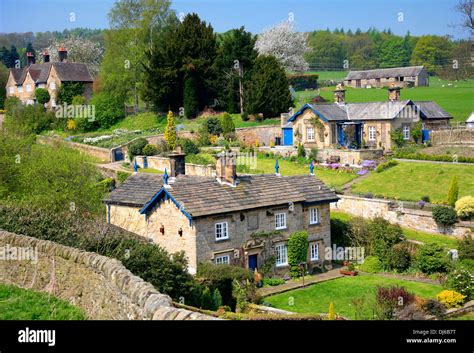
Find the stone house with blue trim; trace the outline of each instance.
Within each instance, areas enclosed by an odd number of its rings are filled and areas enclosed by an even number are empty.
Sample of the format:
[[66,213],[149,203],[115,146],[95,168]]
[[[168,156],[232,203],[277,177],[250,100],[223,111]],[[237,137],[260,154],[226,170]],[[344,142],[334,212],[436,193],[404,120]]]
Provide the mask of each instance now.
[[206,177],[185,175],[182,166],[178,158],[173,162],[170,174],[161,175],[144,173],[138,173],[130,177],[105,199],[108,222],[140,235],[161,246],[170,252],[184,251],[189,261],[189,271],[195,274],[198,263],[210,261],[216,264],[232,264],[251,269],[260,269],[264,265],[270,263],[275,275],[286,275],[288,271],[288,256],[287,241],[292,233],[303,230],[309,233],[309,243],[307,263],[310,272],[325,265],[329,269],[332,263],[324,260],[325,249],[331,247],[330,220],[330,203],[338,200],[337,195],[313,175],[285,176],[278,173],[266,175],[237,175],[235,153],[222,153],[217,156],[216,167],[216,177]]

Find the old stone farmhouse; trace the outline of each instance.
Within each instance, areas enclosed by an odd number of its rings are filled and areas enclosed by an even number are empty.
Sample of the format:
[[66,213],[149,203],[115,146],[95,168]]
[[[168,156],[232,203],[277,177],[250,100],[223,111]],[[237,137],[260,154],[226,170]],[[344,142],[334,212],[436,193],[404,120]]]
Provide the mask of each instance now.
[[370,70],[350,71],[344,81],[344,85],[355,88],[376,87],[384,87],[388,86],[392,83],[399,87],[406,87],[429,86],[429,75],[424,66],[412,66],[410,67],[404,67]]
[[58,91],[62,84],[66,82],[79,82],[83,83],[84,89],[84,95],[86,99],[90,99],[92,95],[92,89],[93,79],[86,65],[82,63],[77,63],[69,62],[67,58],[67,51],[63,46],[59,50],[59,62],[50,62],[48,51],[43,52],[43,63],[35,64],[35,58],[32,53],[27,53],[27,66],[23,68],[11,69],[8,78],[6,86],[7,97],[17,96],[24,104],[33,104],[35,101],[35,92],[36,88],[43,88],[47,89],[50,95],[51,99],[46,105],[47,108],[56,107]]
[[[287,242],[291,233],[305,229],[309,235],[308,268],[312,270],[323,265],[325,247],[330,247],[330,203],[338,201],[338,197],[313,175],[283,176],[277,173],[272,175],[236,175],[236,154],[222,153],[217,156],[216,178],[184,175],[184,161],[174,160],[169,177],[144,173],[135,174],[112,192],[106,200],[108,222],[143,236],[171,252],[184,251],[189,259],[189,272],[194,273],[199,263],[211,261],[217,264],[232,264],[251,269],[259,268],[268,262],[277,275],[287,274],[288,256]],[[330,267],[330,262],[324,262],[325,266]]]
[[282,118],[282,126],[283,145],[290,146],[297,146],[301,143],[306,149],[317,148],[323,157],[330,155],[339,155],[344,162],[351,163],[357,163],[363,159],[369,159],[382,154],[395,146],[391,138],[391,130],[400,129],[405,140],[412,141],[411,130],[418,121],[422,122],[423,136],[426,140],[430,130],[437,130],[447,126],[452,116],[432,101],[399,100],[401,88],[394,85],[388,88],[388,100],[380,102],[356,103],[345,103],[345,89],[340,84],[334,92],[335,104],[306,104],[298,112],[286,119]]

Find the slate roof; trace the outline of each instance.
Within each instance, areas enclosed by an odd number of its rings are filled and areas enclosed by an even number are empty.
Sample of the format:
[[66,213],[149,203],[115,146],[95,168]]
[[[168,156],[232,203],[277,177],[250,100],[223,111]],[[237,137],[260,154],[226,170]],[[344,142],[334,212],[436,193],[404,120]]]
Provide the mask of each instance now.
[[19,69],[10,69],[10,70],[17,85],[21,85],[29,72],[35,83],[46,83],[52,66],[54,67],[58,75],[58,78],[63,82],[67,81],[76,82],[93,82],[93,79],[86,65],[81,63],[61,62],[49,62],[45,63],[35,64]]
[[[311,175],[289,176],[268,175],[249,175],[239,176],[239,184],[235,187],[220,183],[213,177],[206,177],[179,175],[166,191],[179,203],[183,205],[184,210],[192,217],[198,217],[229,212],[233,212],[264,207],[269,207],[291,203],[312,203],[337,201],[339,197],[318,179]],[[111,192],[108,198],[104,200],[106,203],[142,207],[150,201],[163,185],[163,176],[154,174],[137,173]]]
[[428,119],[439,119],[452,118],[452,117],[449,113],[442,109],[439,105],[432,101],[414,101],[414,103]]
[[287,125],[291,127],[291,124],[305,109],[310,108],[316,114],[321,116],[328,121],[340,122],[355,121],[388,120],[395,119],[405,106],[413,103],[423,114],[422,118],[427,119],[450,119],[453,117],[433,101],[418,101],[404,100],[402,101],[392,101],[370,102],[359,103],[333,104],[307,104],[301,108],[298,112],[288,119]]
[[418,76],[425,66],[412,66],[410,67],[404,67],[381,69],[353,71],[349,72],[345,80],[364,79],[387,78],[395,77]]

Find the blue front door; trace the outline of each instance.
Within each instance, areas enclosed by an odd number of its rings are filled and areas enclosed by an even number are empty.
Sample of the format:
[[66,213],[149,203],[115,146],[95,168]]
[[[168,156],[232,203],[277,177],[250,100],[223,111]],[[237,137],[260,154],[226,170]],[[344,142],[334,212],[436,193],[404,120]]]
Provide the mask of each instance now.
[[429,136],[430,130],[422,130],[422,142],[429,141],[430,137]]
[[249,255],[248,258],[248,266],[250,270],[255,271],[253,270],[257,269],[257,254],[253,255]]
[[292,128],[283,128],[283,145],[288,146],[292,146],[293,144],[293,132]]

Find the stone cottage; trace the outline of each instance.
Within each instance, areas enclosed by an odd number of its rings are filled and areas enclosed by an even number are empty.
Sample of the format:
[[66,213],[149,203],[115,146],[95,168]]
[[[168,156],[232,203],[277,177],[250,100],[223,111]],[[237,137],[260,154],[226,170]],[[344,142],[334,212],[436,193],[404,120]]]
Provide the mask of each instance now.
[[350,71],[344,81],[344,85],[354,88],[379,87],[385,87],[393,84],[399,87],[406,87],[429,86],[429,75],[424,66],[411,66],[409,67],[402,67],[370,70]]
[[184,251],[188,257],[190,273],[195,273],[198,263],[210,261],[216,264],[232,264],[251,269],[260,269],[263,265],[273,267],[275,274],[286,275],[288,267],[288,253],[287,242],[292,232],[304,230],[309,233],[309,243],[307,263],[310,271],[323,265],[330,267],[330,262],[324,262],[325,247],[330,247],[330,203],[338,200],[337,196],[313,175],[283,176],[277,173],[270,175],[236,175],[236,156],[232,153],[222,153],[217,156],[216,167],[216,177],[204,177],[184,175],[184,164],[178,160],[172,161],[171,173],[164,176],[144,173],[135,174],[112,192],[106,200],[108,222],[140,235],[161,246],[171,252]]
[[53,108],[57,106],[57,97],[60,86],[66,82],[79,82],[83,83],[84,91],[83,95],[89,100],[92,96],[92,91],[93,79],[86,65],[82,63],[77,63],[69,62],[67,58],[67,51],[63,46],[58,50],[59,58],[59,62],[51,62],[47,51],[43,52],[43,63],[35,64],[35,58],[32,53],[27,53],[27,66],[23,68],[11,69],[8,78],[6,86],[7,97],[17,96],[24,104],[34,104],[35,100],[35,92],[36,88],[43,88],[47,89],[50,95],[51,99],[46,105],[47,108]]
[[391,132],[396,129],[401,129],[405,141],[413,141],[411,130],[417,122],[421,120],[423,132],[423,139],[428,139],[430,130],[436,130],[447,127],[452,116],[432,101],[399,100],[401,88],[393,85],[388,88],[388,101],[360,103],[345,103],[345,88],[340,85],[334,90],[335,104],[306,104],[297,112],[287,119],[282,119],[282,127],[283,145],[290,146],[297,146],[301,144],[307,149],[316,148],[321,151],[323,156],[332,155],[337,155],[344,159],[349,156],[349,163],[353,162],[357,163],[363,159],[371,159],[393,148],[394,144],[391,138]]

